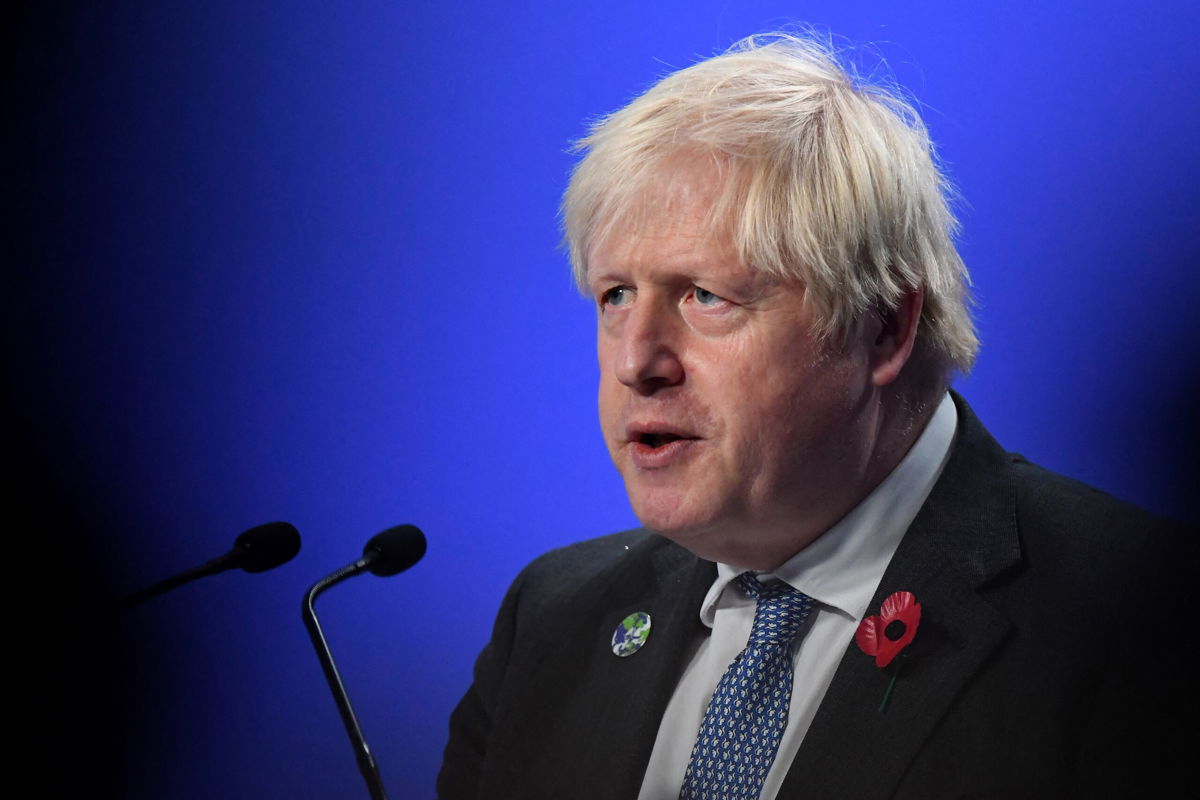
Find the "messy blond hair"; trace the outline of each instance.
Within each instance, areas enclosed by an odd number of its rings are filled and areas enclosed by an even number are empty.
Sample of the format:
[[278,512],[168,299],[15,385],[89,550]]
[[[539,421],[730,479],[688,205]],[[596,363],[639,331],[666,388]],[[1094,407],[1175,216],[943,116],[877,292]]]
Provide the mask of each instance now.
[[626,219],[661,178],[660,168],[668,158],[689,152],[709,157],[722,171],[714,208],[744,263],[778,276],[802,281],[816,312],[818,335],[829,340],[844,339],[866,315],[895,309],[906,290],[925,289],[917,346],[945,371],[968,371],[979,346],[969,312],[969,275],[952,242],[958,226],[948,204],[952,189],[938,167],[932,143],[917,111],[894,90],[857,81],[840,63],[830,43],[813,36],[770,34],[743,39],[724,53],[668,75],[623,108],[599,120],[574,148],[585,155],[574,169],[562,204],[563,227],[576,283],[585,288],[589,253],[619,221]]

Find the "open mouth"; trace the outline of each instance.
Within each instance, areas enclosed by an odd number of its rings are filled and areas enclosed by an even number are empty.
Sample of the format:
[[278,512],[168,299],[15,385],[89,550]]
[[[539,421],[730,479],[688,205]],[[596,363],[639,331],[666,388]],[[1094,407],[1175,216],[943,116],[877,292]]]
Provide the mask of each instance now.
[[686,438],[676,434],[668,433],[656,433],[646,432],[638,435],[637,442],[653,449],[657,449],[665,446],[671,443]]

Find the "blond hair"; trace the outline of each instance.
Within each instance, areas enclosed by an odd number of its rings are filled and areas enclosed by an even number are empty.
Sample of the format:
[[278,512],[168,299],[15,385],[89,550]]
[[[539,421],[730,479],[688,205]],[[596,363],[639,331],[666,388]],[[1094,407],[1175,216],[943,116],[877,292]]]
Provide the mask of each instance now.
[[931,140],[916,110],[893,90],[856,81],[838,61],[831,45],[812,36],[769,34],[743,39],[724,53],[668,75],[623,108],[599,120],[574,148],[585,155],[574,169],[562,205],[563,227],[576,282],[585,287],[589,253],[661,178],[658,170],[669,157],[690,152],[707,155],[729,168],[713,204],[744,263],[773,274],[802,281],[816,310],[818,335],[829,340],[845,339],[865,315],[896,308],[905,291],[923,287],[925,294],[917,345],[944,370],[969,371],[978,346],[969,311],[969,275],[952,242],[958,226],[948,204],[953,191],[937,165]]

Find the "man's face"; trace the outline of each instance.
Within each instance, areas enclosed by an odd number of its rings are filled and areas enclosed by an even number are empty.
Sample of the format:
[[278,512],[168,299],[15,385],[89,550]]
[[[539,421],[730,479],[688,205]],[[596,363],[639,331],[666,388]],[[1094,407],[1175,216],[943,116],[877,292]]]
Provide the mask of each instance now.
[[772,568],[808,543],[852,507],[867,464],[869,366],[866,346],[858,341],[835,353],[814,340],[803,285],[773,278],[739,262],[729,237],[706,226],[713,177],[704,169],[681,167],[664,176],[662,196],[646,199],[646,211],[634,225],[620,225],[590,252],[588,282],[598,306],[599,408],[602,430],[612,459],[624,479],[634,511],[643,523],[703,557],[749,567]]

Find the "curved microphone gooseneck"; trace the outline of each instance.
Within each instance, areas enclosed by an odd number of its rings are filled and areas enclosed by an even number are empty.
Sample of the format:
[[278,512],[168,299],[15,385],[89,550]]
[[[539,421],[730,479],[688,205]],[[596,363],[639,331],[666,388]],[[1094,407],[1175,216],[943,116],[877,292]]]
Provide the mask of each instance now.
[[349,699],[316,615],[314,605],[317,596],[330,587],[367,570],[379,576],[392,576],[412,566],[426,553],[426,541],[422,532],[413,525],[401,525],[384,531],[373,537],[364,548],[363,557],[319,580],[307,591],[302,604],[302,617],[306,626],[355,752],[360,772],[367,784],[372,800],[386,800],[387,796],[376,764],[351,706]]

